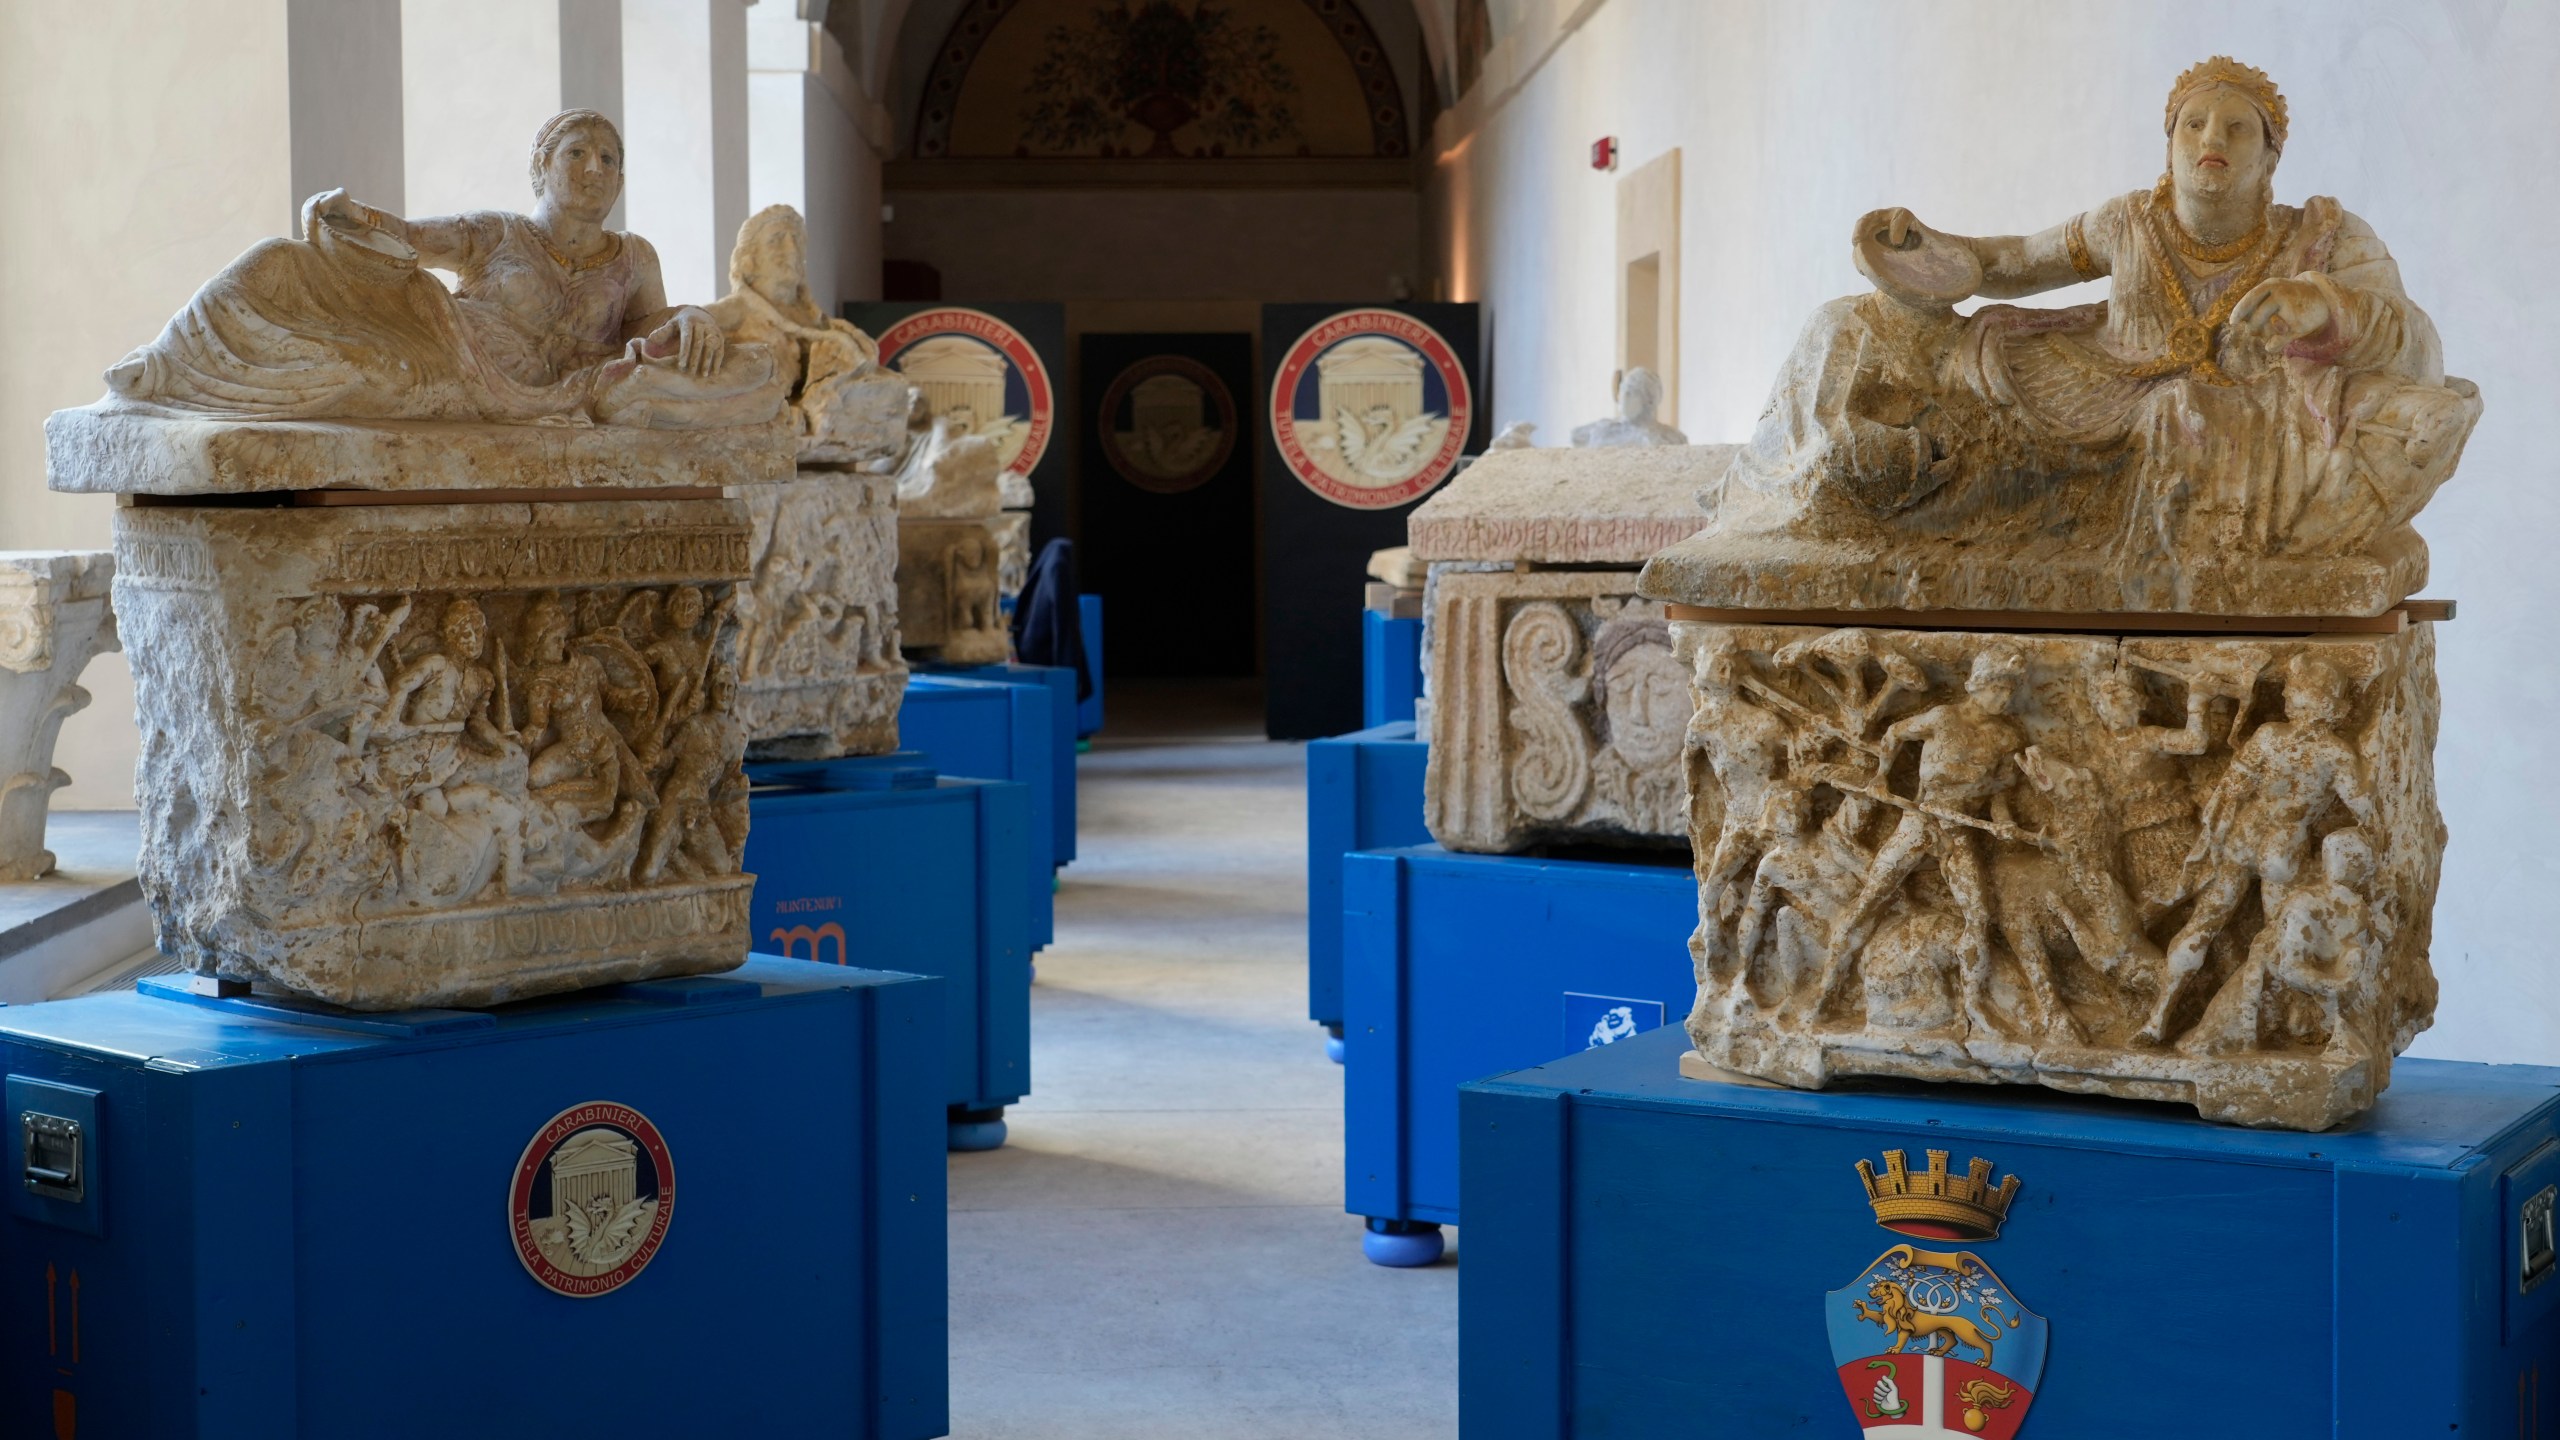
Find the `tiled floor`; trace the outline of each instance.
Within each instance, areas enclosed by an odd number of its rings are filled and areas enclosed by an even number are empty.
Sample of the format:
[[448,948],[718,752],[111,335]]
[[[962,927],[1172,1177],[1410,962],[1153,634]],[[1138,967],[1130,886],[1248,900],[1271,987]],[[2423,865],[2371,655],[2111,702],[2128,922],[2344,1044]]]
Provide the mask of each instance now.
[[1174,697],[1115,687],[1109,737],[1081,760],[1081,850],[1059,897],[1057,944],[1039,955],[1033,1010],[1034,1096],[1011,1111],[1007,1147],[951,1159],[952,1434],[962,1440],[1438,1438],[1456,1433],[1456,1269],[1379,1270],[1360,1256],[1360,1224],[1341,1209],[1341,1078],[1304,1013],[1303,751],[1258,739],[1258,715],[1242,692]]

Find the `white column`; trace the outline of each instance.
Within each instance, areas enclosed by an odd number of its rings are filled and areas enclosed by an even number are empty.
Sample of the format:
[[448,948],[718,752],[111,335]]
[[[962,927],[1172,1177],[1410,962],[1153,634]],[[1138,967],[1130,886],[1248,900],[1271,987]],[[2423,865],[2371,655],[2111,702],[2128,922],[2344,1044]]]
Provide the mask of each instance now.
[[[591,108],[622,121],[621,0],[409,0],[400,10],[399,56],[403,77],[407,195],[399,213],[426,216],[487,209],[526,210],[532,204],[528,168],[531,143],[541,124],[565,108]],[[379,197],[358,192],[371,203],[395,208]],[[621,225],[619,208],[608,224]]]
[[880,264],[880,161],[891,141],[890,116],[864,89],[857,57],[849,57],[826,27],[799,18],[800,10],[783,0],[767,0],[750,12],[748,26],[750,117],[749,210],[784,202],[800,210],[808,223],[810,288],[817,305],[833,314],[842,300],[877,296]]
[[287,0],[292,215],[297,222],[301,201],[324,190],[342,187],[396,213],[403,202],[404,138],[401,0]]
[[658,251],[670,303],[705,303],[726,292],[727,260],[737,231],[749,212],[746,6],[739,0],[624,0],[622,15],[628,228],[648,239]]

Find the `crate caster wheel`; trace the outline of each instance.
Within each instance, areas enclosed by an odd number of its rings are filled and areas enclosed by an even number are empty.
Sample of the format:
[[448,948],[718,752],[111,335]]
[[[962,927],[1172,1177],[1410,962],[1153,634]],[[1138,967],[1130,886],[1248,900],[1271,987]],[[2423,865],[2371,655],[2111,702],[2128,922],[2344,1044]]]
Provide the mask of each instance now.
[[1417,1268],[1432,1265],[1440,1259],[1445,1248],[1440,1226],[1435,1223],[1369,1218],[1362,1243],[1364,1256],[1373,1264],[1393,1268]]
[[1027,967],[1027,972],[1029,983],[1037,984],[1037,969],[1036,962],[1031,962]]
[[1346,1046],[1343,1034],[1337,1029],[1329,1032],[1324,1043],[1325,1056],[1333,1063],[1340,1065],[1345,1063]]
[[1005,1144],[1008,1131],[1001,1107],[982,1110],[955,1108],[947,1113],[947,1150],[955,1152],[974,1152],[995,1150]]

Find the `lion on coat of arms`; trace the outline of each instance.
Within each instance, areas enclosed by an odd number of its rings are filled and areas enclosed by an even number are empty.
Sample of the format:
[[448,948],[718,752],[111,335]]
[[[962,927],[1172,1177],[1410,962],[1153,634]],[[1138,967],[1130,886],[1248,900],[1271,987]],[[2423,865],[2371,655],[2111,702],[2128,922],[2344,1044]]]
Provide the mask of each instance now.
[[1895,1338],[1885,1353],[1900,1353],[1908,1343],[1925,1339],[1924,1353],[1946,1357],[1960,1346],[1980,1350],[1984,1368],[1994,1368],[1994,1345],[2004,1332],[2002,1326],[2015,1329],[2015,1321],[1995,1307],[1984,1305],[1985,1322],[1980,1324],[1956,1314],[1924,1310],[1915,1303],[1902,1283],[1880,1279],[1869,1285],[1868,1294],[1877,1304],[1852,1301],[1854,1318],[1878,1324]]

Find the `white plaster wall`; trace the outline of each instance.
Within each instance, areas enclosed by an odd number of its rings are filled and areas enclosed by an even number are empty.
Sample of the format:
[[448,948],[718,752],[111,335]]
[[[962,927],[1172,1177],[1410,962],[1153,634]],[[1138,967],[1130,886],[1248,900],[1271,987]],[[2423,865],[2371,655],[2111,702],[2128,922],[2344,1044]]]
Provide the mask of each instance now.
[[880,283],[880,156],[864,129],[885,144],[888,115],[863,94],[854,63],[825,29],[800,20],[786,3],[758,4],[748,15],[749,214],[773,204],[792,204],[807,221],[809,278],[812,297],[830,315],[842,300],[877,297]]
[[1440,159],[1432,187],[1433,247],[1454,295],[1486,303],[1495,350],[1496,420],[1533,419],[1548,438],[1604,411],[1614,334],[1611,177],[1586,168],[1589,141],[1616,134],[1630,168],[1673,145],[1684,149],[1681,425],[1697,440],[1744,439],[1805,316],[1824,299],[1862,289],[1845,242],[1856,217],[1873,206],[1903,203],[1933,225],[1977,235],[2039,229],[2160,173],[2162,104],[2173,76],[2207,54],[2229,53],[2270,70],[2291,101],[2292,133],[2277,183],[2282,199],[2331,193],[2378,228],[2441,332],[2449,368],[2480,383],[2487,408],[2459,474],[2420,520],[2436,561],[2427,593],[2460,598],[2462,618],[2440,630],[2444,720],[2436,765],[2451,840],[2435,925],[2442,1008],[2414,1054],[2560,1063],[2560,844],[2560,670],[2547,620],[2560,610],[2560,488],[2550,480],[2560,427],[2560,292],[2550,281],[2560,258],[2560,6],[2348,0],[2144,0],[1933,0],[1605,0],[1506,105]]
[[[51,411],[100,399],[103,369],[155,335],[203,281],[257,240],[288,231],[295,212],[285,0],[84,0],[78,5],[0,5],[0,314],[9,317],[10,343],[0,347],[0,548],[104,548],[110,544],[112,503],[104,497],[54,495],[45,488],[43,420]],[[136,747],[131,683],[121,655],[95,659],[82,678],[95,703],[65,723],[55,759],[74,779],[51,803],[60,809],[129,807]]]
[[[532,205],[527,160],[531,141],[543,123],[562,109],[562,38],[559,6],[527,0],[412,0],[402,7],[401,54],[405,117],[406,214],[424,217],[494,209],[523,211]],[[359,197],[390,209],[390,203],[365,194]]]
[[623,0],[622,24],[627,170],[625,209],[629,229],[649,240],[658,252],[670,304],[705,304],[726,293],[726,261],[747,213],[749,148],[745,5],[739,0]]

